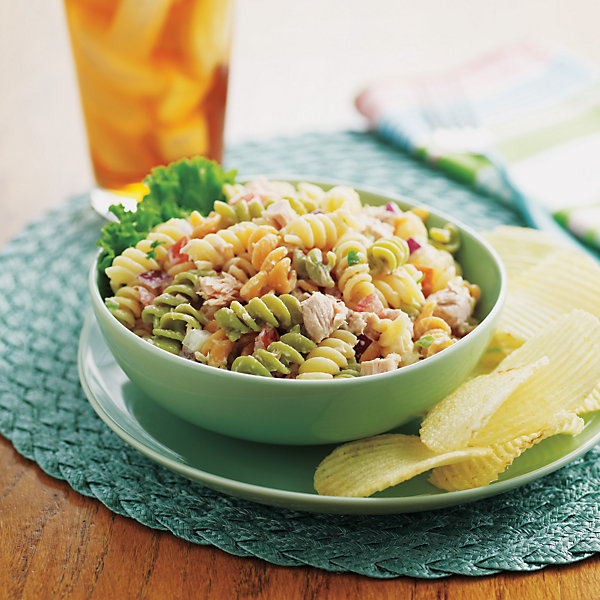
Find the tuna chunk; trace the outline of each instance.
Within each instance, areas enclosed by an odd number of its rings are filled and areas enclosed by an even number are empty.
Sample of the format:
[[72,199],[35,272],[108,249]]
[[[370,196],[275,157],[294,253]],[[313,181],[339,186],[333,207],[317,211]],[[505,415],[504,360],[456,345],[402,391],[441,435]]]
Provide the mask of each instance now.
[[387,224],[394,228],[396,221],[402,214],[402,212],[398,206],[393,203],[390,203],[389,208],[385,206],[365,206],[363,209],[366,214]]
[[401,357],[396,354],[390,354],[384,358],[378,358],[360,363],[360,376],[369,375],[373,375],[391,371],[397,369],[401,361]]
[[394,227],[388,223],[384,222],[377,218],[366,216],[360,219],[364,227],[363,234],[367,235],[371,235],[376,239],[393,237],[394,233]]
[[276,228],[283,228],[299,215],[295,212],[292,208],[288,200],[282,199],[274,202],[267,207],[263,212],[263,217],[272,223]]
[[349,309],[347,317],[346,328],[351,332],[357,336],[362,335],[367,325],[366,314]]
[[214,276],[210,276],[200,277],[198,281],[198,292],[205,300],[205,304],[212,306],[228,306],[232,301],[240,299],[240,290],[243,284],[237,279],[228,273],[224,272]]
[[376,327],[381,320],[378,315],[372,312],[366,312],[349,310],[347,317],[346,328],[353,333],[358,336],[362,334],[375,341],[378,340],[381,334]]
[[433,315],[444,319],[450,326],[456,335],[464,335],[473,328],[470,321],[474,306],[474,301],[467,287],[463,285],[461,279],[456,279],[449,282],[446,288],[432,294],[427,299],[435,302],[435,307],[433,311]]
[[348,310],[344,303],[332,296],[327,295],[320,292],[315,292],[308,298],[301,303],[301,309],[304,322],[308,336],[314,341],[318,343],[327,337],[334,331],[338,329],[346,320]]
[[385,308],[379,315],[382,318],[393,320],[394,320],[402,315],[405,312],[400,309]]

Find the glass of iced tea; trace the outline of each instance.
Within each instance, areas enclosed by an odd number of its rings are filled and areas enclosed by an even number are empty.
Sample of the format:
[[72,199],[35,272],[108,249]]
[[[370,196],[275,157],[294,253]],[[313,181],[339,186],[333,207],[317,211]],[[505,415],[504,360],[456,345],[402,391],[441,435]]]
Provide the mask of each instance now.
[[145,190],[142,181],[152,168],[187,156],[202,155],[221,162],[228,78],[228,67],[232,32],[233,0],[64,0],[93,169],[99,189],[91,198],[94,204],[114,203],[114,193],[139,199]]

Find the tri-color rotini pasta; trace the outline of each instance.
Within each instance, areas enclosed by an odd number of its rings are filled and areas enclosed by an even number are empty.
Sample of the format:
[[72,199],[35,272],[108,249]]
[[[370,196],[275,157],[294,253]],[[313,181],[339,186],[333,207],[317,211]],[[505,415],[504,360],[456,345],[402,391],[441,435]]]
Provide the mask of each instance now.
[[460,231],[452,224],[436,228],[427,226],[428,211],[421,209],[402,211],[397,205],[363,206],[358,193],[350,187],[337,186],[327,190],[310,183],[293,184],[259,179],[242,185],[229,179],[207,212],[190,211],[188,216],[173,218],[155,226],[141,241],[117,254],[105,271],[113,295],[104,300],[111,313],[126,327],[155,346],[204,365],[259,376],[300,379],[343,379],[387,372],[423,360],[452,345],[476,326],[474,312],[480,289],[464,279],[453,255],[460,246]]

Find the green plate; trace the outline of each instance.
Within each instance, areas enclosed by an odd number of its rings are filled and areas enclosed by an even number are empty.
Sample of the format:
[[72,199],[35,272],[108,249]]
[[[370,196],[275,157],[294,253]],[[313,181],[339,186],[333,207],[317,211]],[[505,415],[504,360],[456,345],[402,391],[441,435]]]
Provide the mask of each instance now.
[[[312,479],[315,468],[334,446],[279,446],[243,441],[207,431],[178,418],[155,403],[130,381],[117,364],[105,343],[94,318],[91,314],[86,321],[81,334],[78,360],[80,380],[91,405],[103,421],[119,436],[146,456],[183,476],[225,493],[264,504],[323,513],[384,514],[411,512],[442,508],[485,498],[523,485],[566,465],[592,448],[600,439],[600,413],[593,413],[587,416],[585,429],[577,436],[557,435],[538,444],[518,458],[497,482],[485,487],[457,492],[445,492],[428,484],[426,473],[368,498],[343,498],[317,495],[312,488]],[[415,433],[419,423],[413,423],[398,429],[404,433]]]

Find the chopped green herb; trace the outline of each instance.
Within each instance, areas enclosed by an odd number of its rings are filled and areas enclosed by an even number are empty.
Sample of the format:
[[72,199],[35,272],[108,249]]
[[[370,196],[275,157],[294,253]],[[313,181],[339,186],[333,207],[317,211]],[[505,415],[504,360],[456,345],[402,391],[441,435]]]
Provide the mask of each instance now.
[[361,261],[359,253],[355,250],[350,250],[347,256],[347,260],[348,266],[352,266],[360,263]]
[[115,310],[119,308],[119,303],[113,299],[111,298],[106,298],[105,300],[105,304],[107,308]]
[[156,240],[150,244],[151,249],[146,254],[146,258],[149,259],[156,259],[156,247],[160,245],[164,244],[167,242]]
[[425,275],[422,271],[421,273],[421,275],[418,280],[415,282],[420,283],[424,280],[425,276]]
[[121,204],[113,205],[108,210],[117,217],[118,222],[110,222],[102,228],[102,237],[97,243],[102,249],[98,264],[101,272],[111,265],[114,258],[122,253],[126,248],[134,246],[140,241],[144,239],[153,227],[172,218],[187,217],[194,209],[206,216],[213,208],[215,201],[226,199],[222,189],[224,184],[235,182],[236,171],[225,172],[219,164],[202,157],[195,157],[174,162],[167,166],[155,167],[144,181],[150,191],[137,206],[137,211],[126,211]]
[[434,336],[430,334],[425,334],[415,342],[414,346],[420,346],[424,348],[428,348],[432,343],[434,340]]

